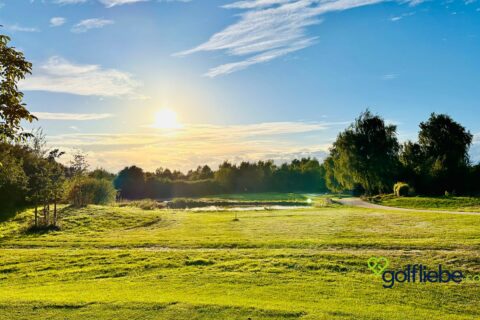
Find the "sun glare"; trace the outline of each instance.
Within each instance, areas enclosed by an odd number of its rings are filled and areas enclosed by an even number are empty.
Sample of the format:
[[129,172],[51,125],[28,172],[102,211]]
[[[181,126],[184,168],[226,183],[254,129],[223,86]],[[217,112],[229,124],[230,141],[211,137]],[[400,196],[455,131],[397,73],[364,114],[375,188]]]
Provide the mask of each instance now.
[[169,109],[162,109],[156,113],[155,116],[154,128],[165,129],[174,129],[179,128],[181,127],[177,120],[177,114],[173,111]]

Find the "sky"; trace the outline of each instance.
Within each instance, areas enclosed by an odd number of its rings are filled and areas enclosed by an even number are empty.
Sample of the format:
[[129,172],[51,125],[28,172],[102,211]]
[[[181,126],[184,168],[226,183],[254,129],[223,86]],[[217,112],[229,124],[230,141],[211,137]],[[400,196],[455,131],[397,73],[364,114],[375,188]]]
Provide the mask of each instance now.
[[88,0],[0,0],[0,32],[10,36],[13,44],[33,63],[33,74],[19,84],[29,108],[40,120],[25,126],[29,129],[42,127],[50,146],[68,151],[64,161],[76,151],[86,152],[92,168],[102,167],[114,172],[133,164],[148,170],[163,167],[187,170],[205,163],[215,167],[224,160],[233,161],[271,159],[279,163],[298,157],[324,158],[336,136],[367,108],[397,126],[399,141],[416,140],[419,122],[427,120],[432,112],[449,114],[475,135],[470,159],[480,162],[480,1],[470,0],[391,0]]

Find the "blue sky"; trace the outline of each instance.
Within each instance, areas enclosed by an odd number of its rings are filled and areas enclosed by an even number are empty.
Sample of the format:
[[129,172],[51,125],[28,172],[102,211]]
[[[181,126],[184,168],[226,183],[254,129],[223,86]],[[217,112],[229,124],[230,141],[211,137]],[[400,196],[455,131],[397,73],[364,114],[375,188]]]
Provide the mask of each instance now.
[[[415,139],[419,122],[427,119],[431,112],[448,113],[475,134],[480,133],[478,110],[480,74],[480,2],[469,0],[444,1],[318,0],[210,0],[173,1],[101,0],[0,0],[0,20],[3,30],[34,64],[34,74],[21,84],[29,109],[38,113],[40,120],[34,126],[41,126],[47,134],[51,146],[58,146],[70,152],[76,149],[86,152],[93,166],[102,166],[115,171],[126,165],[136,164],[148,169],[168,166],[185,170],[205,162],[214,166],[226,158],[235,161],[271,158],[279,162],[300,156],[323,157],[337,133],[367,107],[398,126],[399,140]],[[159,128],[156,113],[166,108],[176,113],[180,127]],[[471,159],[480,161],[480,148],[474,145]]]

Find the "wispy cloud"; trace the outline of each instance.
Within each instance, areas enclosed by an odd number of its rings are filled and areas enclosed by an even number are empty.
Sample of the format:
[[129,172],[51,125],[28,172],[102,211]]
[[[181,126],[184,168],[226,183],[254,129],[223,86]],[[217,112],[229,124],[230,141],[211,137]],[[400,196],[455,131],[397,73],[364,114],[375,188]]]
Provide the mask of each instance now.
[[140,2],[150,1],[148,0],[98,0],[108,8],[110,8],[112,7],[126,4],[130,4]]
[[[148,2],[152,0],[97,0],[97,1],[105,6],[105,7],[110,8],[117,6],[142,2]],[[76,4],[85,3],[89,1],[90,0],[54,0],[53,2],[57,4]],[[157,2],[189,2],[192,0],[157,0]]]
[[83,33],[89,31],[87,30],[102,28],[108,25],[114,24],[114,21],[105,19],[93,18],[91,19],[86,19],[81,21],[72,27],[71,31],[75,33]]
[[41,65],[34,70],[33,75],[21,82],[20,86],[23,90],[56,92],[87,96],[101,96],[106,97],[125,96],[135,98],[141,98],[135,91],[141,84],[137,81],[128,73],[113,69],[105,69],[98,65],[88,65],[74,64],[58,56],[53,56],[45,64]]
[[4,27],[8,30],[10,31],[17,32],[38,32],[40,31],[38,28],[34,27],[28,27],[22,26],[18,24],[14,24],[10,25],[6,24]]
[[[120,169],[129,164],[136,164],[151,171],[160,166],[185,170],[193,168],[200,164],[206,163],[214,167],[226,159],[237,162],[245,160],[260,160],[271,159],[277,162],[288,161],[295,157],[308,156],[324,157],[330,145],[330,134],[333,138],[335,133],[327,133],[330,128],[347,125],[343,122],[334,123],[320,122],[270,122],[240,125],[186,125],[174,132],[150,130],[146,133],[138,134],[88,134],[74,133],[48,137],[50,145],[62,149],[74,148],[83,150],[89,154],[92,165],[105,167],[114,171]],[[298,140],[299,135],[305,138]]]
[[54,17],[50,19],[50,26],[53,27],[57,27],[61,26],[67,22],[66,18],[60,17]]
[[415,15],[415,12],[407,12],[409,13],[402,14],[398,16],[395,16],[389,19],[393,22],[394,22],[398,21],[406,17],[412,16]]
[[32,112],[39,120],[50,120],[73,121],[78,121],[99,120],[113,117],[112,114],[105,113],[101,114],[95,113],[81,113],[83,114],[75,113],[60,113],[40,112]]
[[[224,51],[228,56],[244,57],[244,59],[214,67],[207,72],[205,76],[212,77],[227,74],[246,68],[255,64],[268,62],[275,59],[310,46],[315,43],[316,37],[308,35],[307,31],[308,27],[321,23],[321,16],[330,12],[341,11],[384,2],[389,0],[246,0],[231,3],[223,6],[223,8],[244,10],[238,21],[215,34],[206,42],[194,48],[175,54],[182,56],[204,51]],[[420,0],[400,0],[413,6],[419,4]]]
[[85,3],[89,0],[54,0],[53,2],[57,4],[74,4]]
[[382,79],[385,80],[393,80],[398,78],[398,74],[393,74],[393,73],[391,74],[386,74],[382,76]]

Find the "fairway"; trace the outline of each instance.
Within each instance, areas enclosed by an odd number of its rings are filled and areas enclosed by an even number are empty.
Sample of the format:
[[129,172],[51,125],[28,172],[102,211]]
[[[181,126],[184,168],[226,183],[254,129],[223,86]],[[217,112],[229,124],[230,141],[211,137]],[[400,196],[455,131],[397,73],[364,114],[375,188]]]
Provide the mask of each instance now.
[[32,211],[23,212],[12,221],[1,224],[0,319],[94,319],[144,319],[463,319],[479,319],[480,283],[419,284],[413,283],[396,284],[392,290],[383,288],[381,278],[367,269],[367,260],[372,256],[388,257],[391,267],[399,269],[406,264],[420,263],[433,267],[439,264],[473,274],[480,273],[480,227],[477,216],[383,211],[342,207],[271,211],[238,212],[239,221],[233,221],[233,212],[197,212],[162,210],[145,211],[131,207],[90,206],[83,209],[63,209],[62,230],[45,234],[29,234],[24,231],[31,219]]

